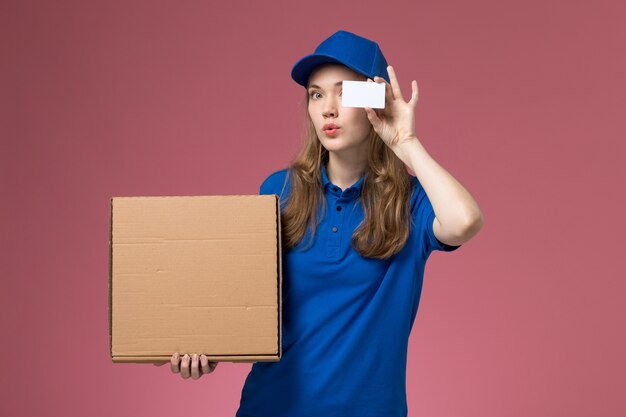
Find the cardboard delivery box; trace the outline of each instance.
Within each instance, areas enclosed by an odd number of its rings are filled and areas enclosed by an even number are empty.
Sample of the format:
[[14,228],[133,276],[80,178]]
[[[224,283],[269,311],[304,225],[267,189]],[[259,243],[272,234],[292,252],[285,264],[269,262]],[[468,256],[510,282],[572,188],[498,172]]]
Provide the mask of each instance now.
[[282,354],[281,334],[282,324],[282,281],[280,212],[278,195],[111,197],[109,300],[110,353],[113,362],[168,362],[174,352],[205,354],[209,360],[234,362],[279,361]]

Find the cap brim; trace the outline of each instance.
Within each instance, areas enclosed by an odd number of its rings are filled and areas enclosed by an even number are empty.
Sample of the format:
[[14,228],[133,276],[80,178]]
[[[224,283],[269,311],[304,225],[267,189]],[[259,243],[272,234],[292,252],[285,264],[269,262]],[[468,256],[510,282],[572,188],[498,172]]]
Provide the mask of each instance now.
[[316,67],[326,63],[337,63],[348,67],[359,73],[363,72],[359,70],[347,65],[339,60],[329,55],[319,54],[310,54],[300,59],[293,67],[291,71],[291,76],[294,81],[306,88],[310,74]]

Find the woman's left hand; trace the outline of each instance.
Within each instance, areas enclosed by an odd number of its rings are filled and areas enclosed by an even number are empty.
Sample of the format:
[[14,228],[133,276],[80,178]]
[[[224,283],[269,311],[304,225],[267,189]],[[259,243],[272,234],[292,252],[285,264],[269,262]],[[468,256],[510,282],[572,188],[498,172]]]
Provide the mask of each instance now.
[[405,102],[401,92],[399,84],[392,66],[387,67],[391,84],[381,77],[375,76],[373,80],[368,77],[368,82],[383,82],[386,84],[385,89],[385,109],[374,109],[365,107],[368,118],[376,132],[387,145],[394,151],[398,146],[408,142],[416,140],[415,123],[414,111],[418,100],[418,89],[416,80],[412,80],[412,95],[409,101]]

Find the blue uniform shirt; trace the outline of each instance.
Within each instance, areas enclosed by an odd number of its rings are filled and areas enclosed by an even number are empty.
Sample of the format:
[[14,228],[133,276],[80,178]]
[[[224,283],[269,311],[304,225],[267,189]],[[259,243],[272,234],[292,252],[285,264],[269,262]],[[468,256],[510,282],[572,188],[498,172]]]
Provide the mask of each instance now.
[[[406,386],[406,367],[408,339],[417,311],[421,293],[425,263],[432,250],[451,251],[461,246],[447,246],[436,239],[431,226],[435,216],[431,203],[416,177],[411,175],[414,190],[411,200],[411,213],[414,224],[408,241],[401,251],[388,260],[364,258],[350,246],[350,238],[365,216],[359,198],[365,176],[344,191],[329,181],[325,167],[322,163],[321,174],[328,207],[325,215],[316,232],[313,244],[305,251],[299,251],[309,243],[311,227],[299,245],[283,253],[283,355],[279,362],[254,362],[243,387],[237,417],[407,417]],[[286,168],[270,175],[261,185],[259,194],[278,194],[282,203],[290,191]]]

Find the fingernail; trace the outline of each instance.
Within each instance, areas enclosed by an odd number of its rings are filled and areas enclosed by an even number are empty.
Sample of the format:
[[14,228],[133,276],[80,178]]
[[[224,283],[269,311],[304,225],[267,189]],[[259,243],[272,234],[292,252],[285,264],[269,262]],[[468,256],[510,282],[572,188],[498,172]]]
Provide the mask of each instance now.
[[193,358],[194,361],[197,360],[198,356],[199,355],[195,354],[194,353]]
[[174,355],[175,360],[176,359],[179,359],[179,354],[177,351]]

